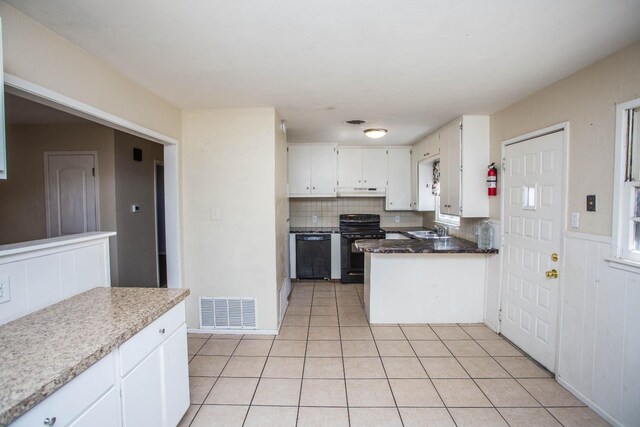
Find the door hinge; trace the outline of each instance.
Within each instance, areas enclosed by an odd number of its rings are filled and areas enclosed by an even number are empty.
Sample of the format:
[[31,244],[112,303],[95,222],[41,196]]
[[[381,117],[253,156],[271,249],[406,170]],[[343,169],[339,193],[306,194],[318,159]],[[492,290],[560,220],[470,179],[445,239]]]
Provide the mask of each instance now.
[[503,158],[501,163],[501,167],[503,172],[506,171],[506,160],[507,159]]
[[389,152],[388,151],[387,149],[386,152],[387,156]]
[[500,308],[498,312],[498,320],[501,321],[502,319],[502,309]]
[[95,168],[92,168],[92,176],[96,177],[95,176]]
[[461,123],[459,127],[461,131],[463,130],[463,126]]

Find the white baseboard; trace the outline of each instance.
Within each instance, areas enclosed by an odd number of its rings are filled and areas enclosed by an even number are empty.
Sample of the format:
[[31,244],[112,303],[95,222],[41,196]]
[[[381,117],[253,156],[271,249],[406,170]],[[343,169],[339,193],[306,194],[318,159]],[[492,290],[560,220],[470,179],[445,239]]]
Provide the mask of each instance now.
[[221,334],[254,335],[277,335],[279,330],[263,329],[250,330],[240,329],[208,329],[188,328],[187,331],[188,333],[197,334]]
[[556,381],[560,384],[591,409],[604,419],[610,424],[617,427],[626,427],[622,423],[612,417],[605,411],[584,395],[561,378],[556,375]]

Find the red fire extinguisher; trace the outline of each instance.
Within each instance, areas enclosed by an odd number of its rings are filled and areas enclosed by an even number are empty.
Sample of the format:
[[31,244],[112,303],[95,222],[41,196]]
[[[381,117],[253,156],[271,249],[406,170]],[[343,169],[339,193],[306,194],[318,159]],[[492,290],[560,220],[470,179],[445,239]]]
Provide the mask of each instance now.
[[488,191],[488,196],[497,196],[497,169],[495,163],[491,163],[488,167],[487,181]]

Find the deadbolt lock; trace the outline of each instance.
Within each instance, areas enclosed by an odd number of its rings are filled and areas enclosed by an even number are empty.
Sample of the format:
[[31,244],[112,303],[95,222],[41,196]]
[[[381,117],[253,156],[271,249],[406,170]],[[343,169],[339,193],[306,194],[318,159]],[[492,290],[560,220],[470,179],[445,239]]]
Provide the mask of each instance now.
[[557,262],[559,258],[558,254],[556,253],[552,253],[551,255],[551,259],[553,262]]
[[546,277],[549,278],[557,279],[559,274],[558,275],[558,271],[554,269],[551,270],[546,272]]

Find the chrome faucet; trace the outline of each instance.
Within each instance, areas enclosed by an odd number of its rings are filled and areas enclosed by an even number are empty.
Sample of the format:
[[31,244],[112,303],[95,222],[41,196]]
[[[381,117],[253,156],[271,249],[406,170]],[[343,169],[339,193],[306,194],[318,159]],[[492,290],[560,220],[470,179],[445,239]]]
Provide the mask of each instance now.
[[438,224],[434,224],[434,229],[438,235],[439,236],[443,237],[448,235],[448,227]]

